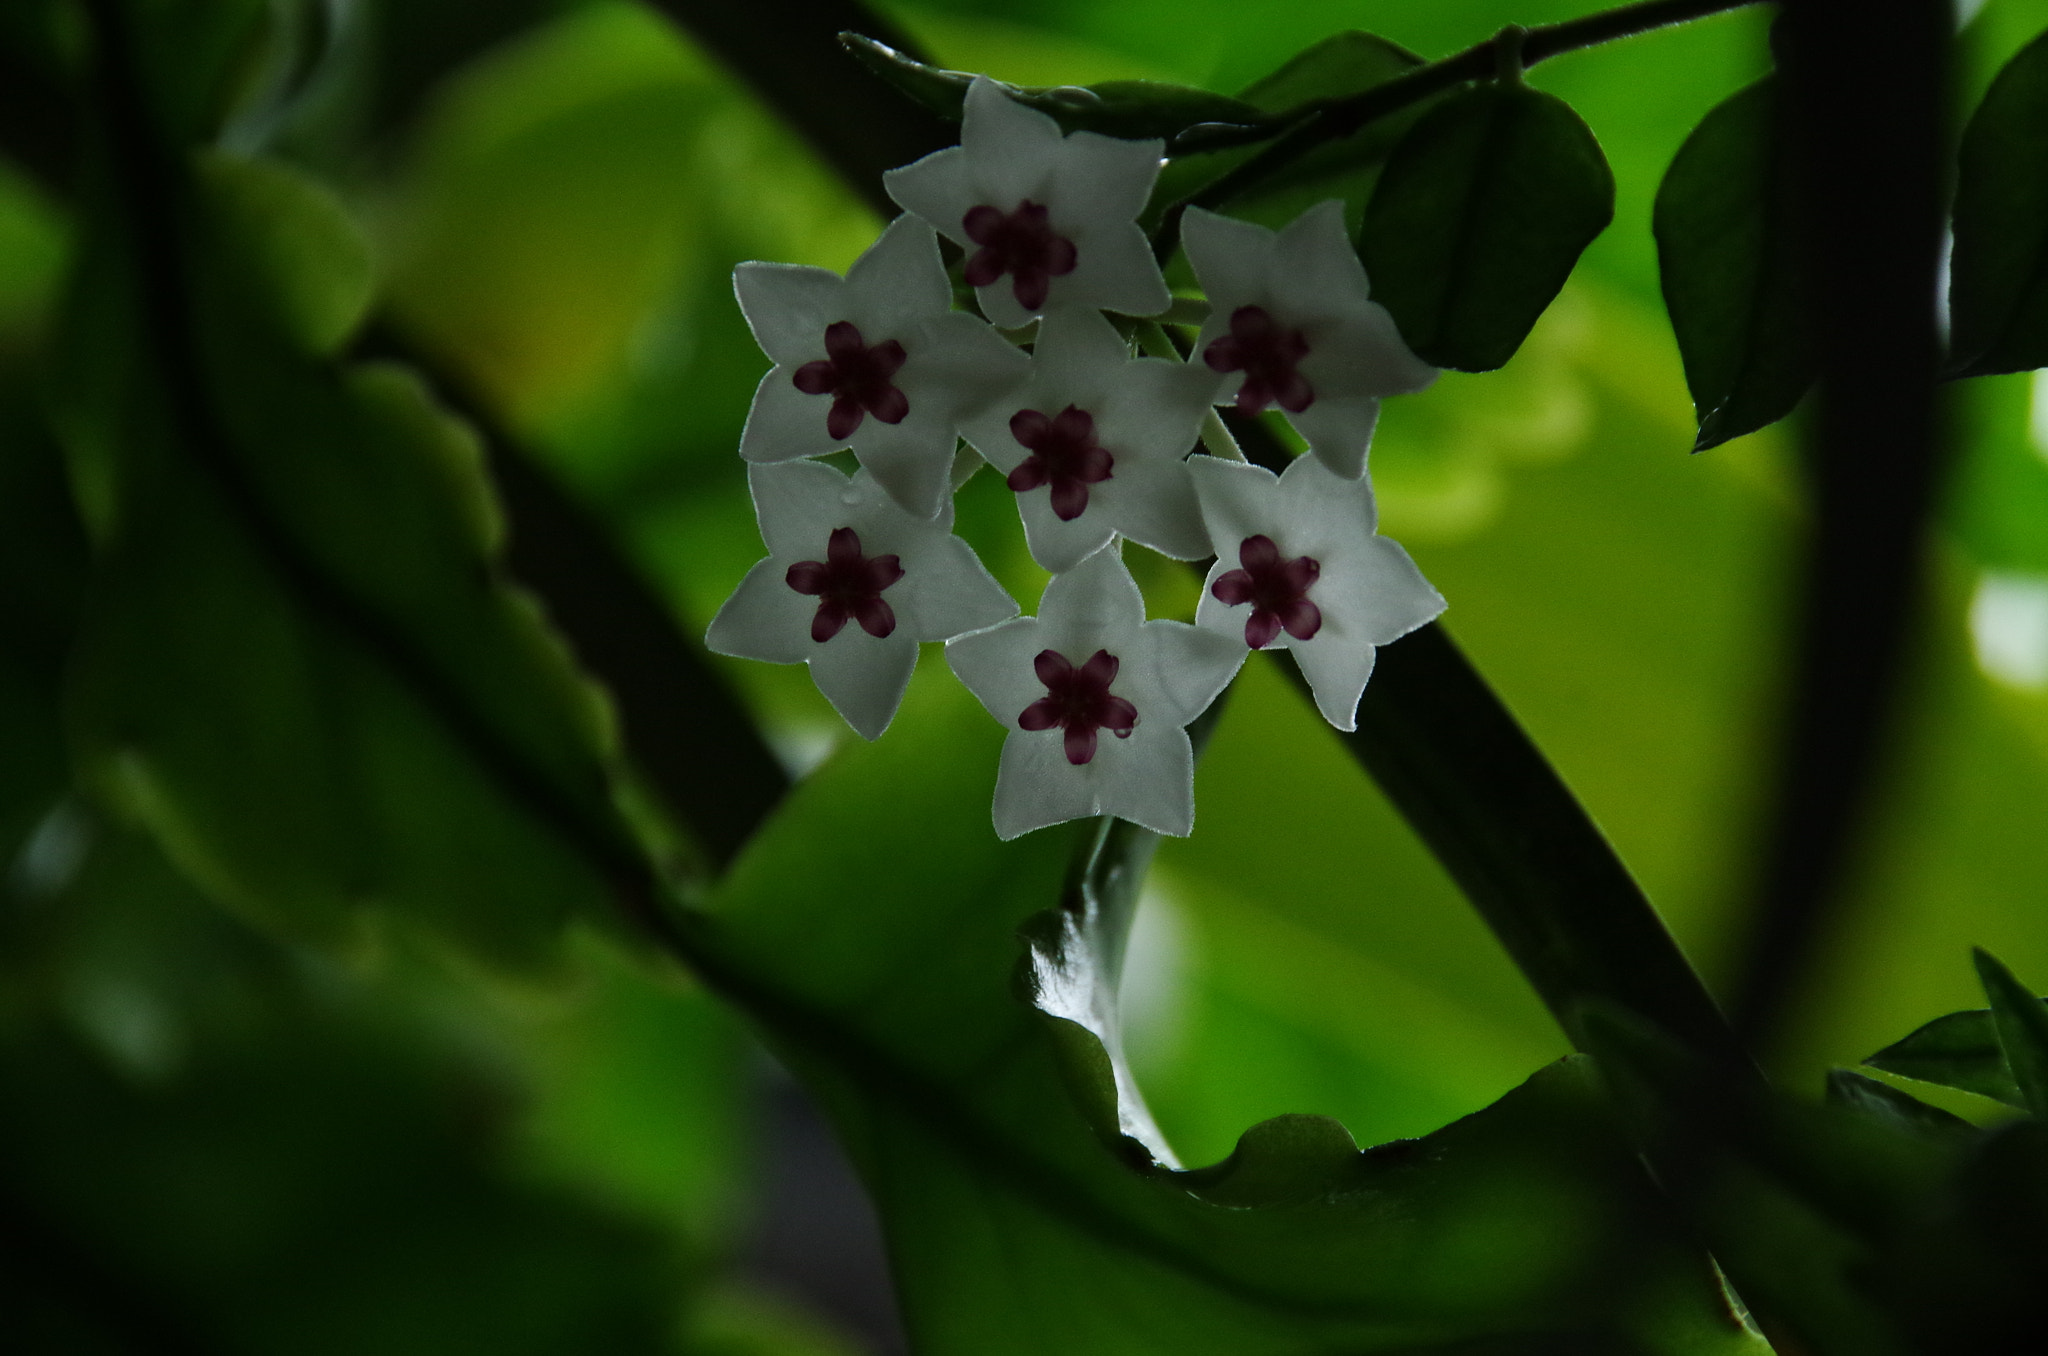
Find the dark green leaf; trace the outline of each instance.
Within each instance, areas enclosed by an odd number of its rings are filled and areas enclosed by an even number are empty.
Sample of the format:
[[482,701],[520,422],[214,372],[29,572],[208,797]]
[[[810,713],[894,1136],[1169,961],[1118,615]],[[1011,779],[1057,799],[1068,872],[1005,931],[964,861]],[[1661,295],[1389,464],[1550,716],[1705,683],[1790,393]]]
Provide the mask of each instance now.
[[1695,450],[1702,450],[1773,423],[1788,414],[1811,385],[1817,371],[1798,268],[1790,192],[1775,123],[1776,81],[1768,77],[1740,91],[1710,112],[1683,144],[1658,190],[1653,216],[1663,291],[1700,425]]
[[1414,126],[1393,152],[1367,207],[1359,248],[1376,298],[1389,309],[1411,347],[1431,364],[1471,371],[1491,370],[1506,363],[1562,286],[1582,252],[1613,218],[1613,178],[1590,130],[1568,106],[1553,96],[1521,86],[1491,85],[1456,94]]
[[[1152,81],[1120,80],[1083,87],[1005,87],[1016,100],[1054,117],[1066,131],[1086,130],[1124,139],[1170,139],[1191,127],[1207,124],[1255,126],[1267,121],[1260,109],[1240,100],[1202,90]],[[930,66],[860,34],[848,33],[840,36],[849,51],[876,75],[938,117],[958,122],[973,74]]]
[[[359,935],[365,904],[401,912],[505,965],[544,965],[568,915],[609,915],[612,892],[641,859],[611,800],[606,716],[530,603],[494,577],[500,529],[473,437],[433,404],[413,376],[391,367],[340,368],[317,356],[356,313],[358,253],[338,248],[331,218],[299,211],[319,195],[277,189],[279,170],[218,161],[152,229],[184,228],[130,254],[105,230],[88,245],[61,355],[63,430],[102,548],[69,691],[75,746],[96,783],[150,825],[174,859],[219,898],[279,929],[332,941]],[[252,248],[249,229],[295,236]]]
[[1975,964],[1989,1001],[1992,1021],[2007,1070],[2020,1094],[2021,1103],[2037,1118],[2048,1119],[2048,1006],[2022,986],[2003,964],[1982,949],[1974,951]]
[[[1426,100],[1314,149],[1261,181],[1257,189],[1232,200],[1232,213],[1276,228],[1311,204],[1333,196],[1347,202],[1347,220],[1358,220],[1378,169],[1401,137],[1434,103]],[[1332,35],[1297,54],[1285,64],[1241,91],[1238,97],[1273,116],[1271,130],[1293,123],[1294,113],[1322,102],[1356,94],[1421,66],[1422,58],[1374,34],[1352,31]],[[1151,230],[1169,205],[1191,197],[1259,153],[1259,146],[1235,145],[1228,149],[1199,152],[1206,134],[1197,128],[1174,144],[1178,153],[1163,170],[1143,223]]]
[[[0,1019],[0,1206],[6,1223],[0,1293],[9,1351],[70,1356],[105,1353],[385,1356],[541,1356],[576,1350],[647,1356],[670,1351],[683,1286],[671,1236],[559,1178],[543,1183],[508,1135],[520,1094],[471,1008],[458,1036],[444,1016],[471,994],[441,978],[364,980],[267,942],[198,898],[144,837],[101,820],[81,864],[33,913],[34,945],[0,947],[7,997]],[[29,923],[26,910],[6,909],[0,927]],[[670,1045],[669,1073],[692,1053]]]
[[62,675],[75,632],[89,551],[66,485],[61,453],[37,410],[19,363],[0,360],[0,751],[0,862],[13,862],[24,837],[52,807],[69,783],[69,771],[60,715]]
[[1850,1070],[1837,1068],[1827,1073],[1826,1098],[1829,1104],[1842,1107],[1885,1125],[1919,1134],[1948,1135],[1974,1132],[1974,1126],[1961,1118],[1910,1096],[1880,1081]]
[[1952,369],[1962,376],[2021,371],[2048,366],[2048,34],[2043,34],[2006,64],[1968,124],[1960,146],[1955,198],[1950,290]]
[[2021,1094],[2006,1067],[1991,1014],[1988,1010],[1966,1010],[1937,1018],[1863,1061],[1867,1065],[1895,1074],[1980,1095],[2015,1106],[2023,1105]]
[[[1573,1333],[1585,1349],[1752,1351],[1699,1262],[1672,1234],[1582,1063],[1550,1067],[1495,1106],[1420,1141],[1358,1152],[1335,1122],[1304,1116],[1254,1126],[1230,1160],[1195,1173],[1175,1173],[1142,1143],[1150,1134],[1097,1032],[1113,1031],[1119,914],[1135,895],[1149,836],[1093,824],[1000,844],[989,830],[988,794],[1003,732],[948,683],[917,681],[888,741],[852,748],[800,786],[731,873],[701,933],[716,976],[735,986],[833,1111],[876,1193],[888,1226],[913,1344],[938,1356],[1020,1356],[1055,1349],[1081,1356],[1156,1349],[1205,1356],[1268,1350],[1408,1352],[1490,1340],[1511,1351]],[[1680,1297],[1668,1308],[1619,1299],[1637,1288]],[[1077,846],[1086,868],[1061,886]]]

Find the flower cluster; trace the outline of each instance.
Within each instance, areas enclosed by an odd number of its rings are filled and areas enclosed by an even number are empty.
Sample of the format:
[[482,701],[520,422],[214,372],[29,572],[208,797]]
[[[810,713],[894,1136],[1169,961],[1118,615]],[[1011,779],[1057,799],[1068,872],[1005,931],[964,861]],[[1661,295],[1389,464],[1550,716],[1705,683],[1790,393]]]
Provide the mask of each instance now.
[[[886,189],[905,210],[843,277],[818,268],[744,263],[734,277],[743,314],[773,366],[759,387],[740,444],[768,554],[711,622],[706,643],[722,654],[809,666],[816,685],[855,730],[873,740],[891,722],[924,641],[944,641],[950,667],[1007,731],[993,804],[1001,838],[1082,816],[1110,814],[1177,836],[1193,827],[1193,752],[1186,728],[1231,681],[1249,649],[1291,649],[1326,719],[1348,731],[1378,647],[1433,619],[1444,603],[1397,544],[1379,535],[1365,459],[1382,396],[1423,389],[1436,374],[1411,353],[1369,290],[1336,201],[1321,203],[1278,232],[1191,208],[1180,239],[1210,307],[1187,362],[1133,354],[1132,320],[1164,314],[1173,300],[1138,221],[1162,163],[1163,144],[1063,131],[983,77],[967,93],[960,144],[886,175]],[[952,531],[952,494],[985,460],[1015,493],[1031,555],[1053,576],[1029,618]],[[1216,404],[1254,413],[1277,407],[1310,449],[1281,475],[1223,456],[1191,455]],[[1146,618],[1143,596],[1120,555],[1124,537],[1184,561],[1216,556],[1194,624]],[[956,309],[938,237],[954,242],[982,316]],[[815,458],[844,449],[859,463],[852,477]]]

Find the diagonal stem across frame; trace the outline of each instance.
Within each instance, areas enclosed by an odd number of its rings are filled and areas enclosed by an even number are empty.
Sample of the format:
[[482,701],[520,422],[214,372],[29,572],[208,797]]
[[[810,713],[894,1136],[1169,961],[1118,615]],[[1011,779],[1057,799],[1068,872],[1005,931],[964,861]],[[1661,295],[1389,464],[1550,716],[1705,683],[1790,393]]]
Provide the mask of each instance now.
[[[1494,76],[1499,66],[1503,44],[1519,44],[1519,64],[1526,68],[1553,57],[1760,3],[1766,0],[1647,0],[1554,24],[1525,29],[1515,25],[1482,42],[1354,95],[1307,106],[1300,117],[1278,119],[1287,126],[1262,151],[1166,212],[1154,236],[1155,252],[1163,258],[1171,253],[1178,238],[1178,224],[1187,207],[1213,208],[1249,191],[1319,147],[1457,85]],[[1257,139],[1272,135],[1263,129]]]

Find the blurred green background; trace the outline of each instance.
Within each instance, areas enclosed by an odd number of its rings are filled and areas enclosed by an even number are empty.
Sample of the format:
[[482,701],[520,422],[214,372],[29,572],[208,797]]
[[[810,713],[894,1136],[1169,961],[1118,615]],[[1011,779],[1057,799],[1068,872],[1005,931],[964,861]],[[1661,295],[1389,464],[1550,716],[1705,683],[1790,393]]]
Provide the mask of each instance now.
[[[761,1259],[762,1220],[806,1207],[773,1182],[789,1094],[737,1016],[669,969],[578,929],[543,973],[508,977],[400,924],[324,949],[224,913],[121,810],[63,781],[63,736],[52,716],[87,554],[35,384],[76,237],[70,206],[23,165],[0,162],[0,498],[32,529],[0,537],[6,887],[0,914],[0,1131],[16,1254],[0,1298],[47,1325],[39,1351],[117,1351],[196,1323],[238,1350],[504,1352],[593,1348],[829,1354],[888,1339],[885,1327],[790,1283]],[[223,148],[277,155],[327,186],[368,244],[375,310],[448,369],[607,526],[695,634],[760,553],[735,444],[763,360],[732,302],[731,267],[752,258],[846,267],[881,225],[756,98],[656,9],[620,0],[386,4],[335,5],[346,40],[300,102],[231,120]],[[1782,427],[1694,457],[1691,410],[1658,294],[1649,202],[1679,141],[1710,107],[1767,68],[1763,13],[1749,11],[1559,59],[1532,74],[1586,117],[1616,171],[1617,218],[1514,362],[1389,404],[1372,456],[1384,521],[1451,603],[1445,621],[1607,831],[1711,983],[1725,979],[1776,688],[1799,496]],[[1126,975],[1126,1039],[1139,1083],[1184,1163],[1221,1159],[1249,1124],[1288,1111],[1334,1115],[1364,1144],[1422,1134],[1488,1104],[1567,1046],[1444,873],[1270,663],[1252,663],[1199,770],[1195,835],[1163,846],[1140,912]],[[1978,1004],[1966,949],[1984,945],[2039,985],[2048,965],[2048,393],[2023,376],[1980,380],[1953,392],[1961,437],[1905,724],[1849,904],[1806,993],[1782,1072],[1803,1088],[1937,1014]],[[1328,32],[1362,25],[1429,57],[1583,8],[1560,0],[1416,0],[1259,6],[1213,0],[884,4],[941,64],[1032,84],[1150,77],[1234,91]],[[799,670],[719,661],[792,770],[829,781],[853,738]],[[1029,611],[1042,585],[1000,484],[984,473],[962,494],[960,528]],[[1973,13],[1963,99],[2048,20],[2048,0],[1989,0]],[[939,750],[970,701],[931,652],[891,740]],[[1190,616],[1195,588],[1176,565],[1138,561],[1155,614]],[[70,1294],[122,1297],[72,1327]]]

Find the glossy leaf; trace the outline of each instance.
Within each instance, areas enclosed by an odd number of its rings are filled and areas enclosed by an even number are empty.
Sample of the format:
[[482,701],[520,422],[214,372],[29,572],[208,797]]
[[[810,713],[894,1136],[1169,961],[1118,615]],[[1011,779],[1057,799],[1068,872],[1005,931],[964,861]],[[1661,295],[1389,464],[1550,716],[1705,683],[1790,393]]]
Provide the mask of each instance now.
[[1910,1132],[1940,1136],[1972,1133],[1975,1129],[1970,1123],[1946,1111],[1923,1102],[1880,1081],[1847,1069],[1836,1069],[1829,1072],[1826,1084],[1826,1101],[1883,1124]]
[[[309,351],[351,311],[331,282],[315,281],[294,296],[247,262],[247,237],[218,228],[227,219],[290,233],[303,219],[267,188],[271,211],[236,215],[213,174],[193,182],[199,207],[173,206],[131,253],[104,228],[88,247],[63,346],[62,426],[101,548],[69,696],[75,744],[93,779],[151,826],[180,865],[224,901],[287,932],[337,941],[359,936],[366,903],[407,915],[505,965],[542,965],[565,918],[581,909],[603,917],[617,879],[637,869],[638,850],[611,803],[605,715],[529,602],[505,589],[493,574],[500,530],[473,438],[434,405],[413,376],[388,366],[336,367]],[[355,256],[323,254],[324,229],[255,252],[286,270],[350,276]]]
[[1553,96],[1521,86],[1490,85],[1456,94],[1415,125],[1394,150],[1368,204],[1358,246],[1376,299],[1388,308],[1413,350],[1434,365],[1472,371],[1496,369],[1509,359],[1560,289],[1584,249],[1613,218],[1614,181],[1591,131],[1567,105]]
[[2048,33],[2014,55],[1995,80],[1966,127],[1959,151],[1954,206],[1954,243],[1950,274],[1951,368],[1957,375],[1983,375],[2048,367]]
[[1681,147],[1658,190],[1653,218],[1664,298],[1679,347],[1700,428],[1694,450],[1702,450],[1771,424],[1790,412],[1813,382],[1818,371],[1807,323],[1790,197],[1775,119],[1776,81],[1769,77],[1740,91],[1710,112]]
[[[1266,120],[1260,110],[1244,101],[1198,89],[1152,81],[1120,80],[1085,86],[1010,88],[1016,99],[1055,118],[1066,131],[1086,130],[1129,140],[1171,139],[1187,129],[1205,124],[1256,126]],[[853,32],[840,35],[845,47],[874,74],[936,116],[957,123],[973,73],[947,70],[917,61],[887,45]]]
[[[714,974],[748,993],[779,1047],[829,1103],[882,1207],[914,1344],[933,1353],[1123,1352],[1141,1348],[1220,1353],[1272,1348],[1391,1352],[1491,1342],[1512,1350],[1575,1337],[1586,1350],[1747,1350],[1748,1342],[1678,1241],[1661,1230],[1648,1188],[1579,1064],[1549,1068],[1498,1105],[1420,1142],[1357,1153],[1339,1125],[1311,1116],[1255,1127],[1228,1161],[1177,1175],[1146,1148],[1101,1038],[1117,933],[1101,922],[1133,888],[1144,845],[1056,830],[1001,845],[989,831],[987,789],[1002,731],[950,687],[917,682],[889,740],[849,750],[802,786],[737,866],[700,931]],[[1093,865],[1052,916],[1070,853],[1098,846]],[[1616,1296],[1636,1283],[1675,1297],[1657,1318]]]
[[1989,1000],[1992,1022],[2007,1070],[2019,1092],[2021,1104],[2038,1118],[2048,1119],[2048,1006],[2019,984],[2008,968],[1981,948],[1974,953],[1975,964]]
[[2024,1106],[2023,1098],[2005,1063],[1992,1015],[1988,1010],[1966,1010],[1935,1019],[1863,1061],[1866,1065],[1894,1074],[1965,1091],[2016,1106]]
[[[1231,213],[1276,228],[1315,202],[1335,195],[1347,201],[1347,221],[1356,221],[1370,192],[1376,171],[1408,128],[1433,105],[1426,100],[1317,148],[1261,182],[1257,189],[1231,201]],[[1331,35],[1296,54],[1277,69],[1241,90],[1238,97],[1273,117],[1275,128],[1293,122],[1292,114],[1326,100],[1357,94],[1423,65],[1422,58],[1395,43],[1363,31],[1347,31]],[[1229,129],[1210,139],[1197,127],[1176,142],[1177,153],[1163,169],[1145,220],[1154,225],[1169,205],[1194,195],[1255,155],[1260,147],[1239,145],[1204,151],[1204,143],[1231,139]]]

